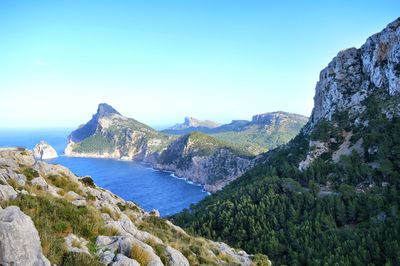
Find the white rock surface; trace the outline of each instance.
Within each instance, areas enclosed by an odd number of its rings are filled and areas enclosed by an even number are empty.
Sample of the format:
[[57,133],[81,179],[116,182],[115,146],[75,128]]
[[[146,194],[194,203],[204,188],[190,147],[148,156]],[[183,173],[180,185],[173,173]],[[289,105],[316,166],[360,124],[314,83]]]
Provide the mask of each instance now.
[[326,68],[321,71],[319,80],[316,86],[316,91],[314,99],[314,108],[306,132],[310,132],[314,125],[323,118],[330,120],[335,112],[339,111],[348,110],[355,115],[363,111],[362,101],[373,92],[380,89],[385,90],[391,95],[398,95],[400,92],[400,17],[387,26],[384,30],[368,38],[366,42],[360,49],[352,48],[341,51],[329,64]]
[[114,263],[113,261],[112,266],[140,266],[140,265],[136,260],[129,258],[126,256],[122,254],[117,254],[114,259]]
[[15,199],[17,197],[17,193],[12,186],[8,185],[0,185],[0,201],[6,201],[10,199]]
[[21,212],[19,208],[15,206],[10,206],[3,210],[0,210],[0,264],[6,266],[50,266],[50,263],[47,258],[43,255],[39,235],[30,217]]
[[35,159],[41,160],[45,160],[54,158],[58,157],[58,155],[55,149],[46,142],[44,141],[39,142],[41,143],[36,144],[33,150]]
[[90,253],[87,247],[87,245],[89,242],[85,239],[77,236],[71,233],[69,235],[64,238],[67,248],[68,251],[72,252],[81,253],[85,253],[89,255],[90,255]]

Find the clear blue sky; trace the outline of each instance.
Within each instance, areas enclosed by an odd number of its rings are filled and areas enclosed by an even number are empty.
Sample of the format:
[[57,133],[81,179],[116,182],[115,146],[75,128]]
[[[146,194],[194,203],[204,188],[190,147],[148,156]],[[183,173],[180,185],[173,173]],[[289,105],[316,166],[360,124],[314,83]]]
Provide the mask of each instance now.
[[379,31],[400,15],[400,1],[394,0],[311,1],[193,0],[171,1],[166,0],[120,1],[31,1],[5,0],[0,2],[0,127],[73,127],[87,121],[95,111],[99,102],[108,102],[123,114],[154,126],[173,124],[182,120],[186,115],[228,123],[231,119],[250,119],[253,114],[281,110],[309,115],[312,110],[314,90],[320,72],[341,49],[362,45],[367,37]]

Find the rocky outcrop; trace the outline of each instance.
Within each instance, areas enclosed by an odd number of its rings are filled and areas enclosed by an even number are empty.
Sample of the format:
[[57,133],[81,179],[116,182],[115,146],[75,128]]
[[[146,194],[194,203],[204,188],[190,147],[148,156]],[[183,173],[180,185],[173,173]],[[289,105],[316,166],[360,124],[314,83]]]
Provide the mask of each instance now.
[[55,149],[46,142],[44,141],[39,142],[41,143],[36,144],[33,150],[35,159],[42,160],[52,159],[58,157],[58,155]]
[[278,112],[273,112],[261,114],[254,115],[252,118],[251,123],[254,124],[273,125],[277,126],[281,123],[284,123],[290,120],[295,121],[302,121],[305,123],[307,119],[308,118],[302,115],[285,112],[281,111],[276,111]]
[[[311,136],[310,147],[306,159],[300,162],[299,169],[306,169],[313,161],[324,153],[329,153],[334,162],[338,162],[343,155],[350,155],[353,151],[364,157],[363,138],[349,139],[355,138],[353,130],[357,128],[359,132],[369,127],[369,121],[367,107],[367,101],[373,97],[378,97],[380,105],[374,107],[389,119],[400,116],[400,106],[395,100],[400,94],[400,17],[387,26],[384,30],[368,38],[364,45],[360,49],[352,48],[341,51],[320,73],[320,78],[316,85],[314,101],[314,108],[310,119],[303,131],[307,135]],[[325,128],[321,131],[337,131],[322,143],[318,136],[313,136],[318,129],[324,123],[329,124],[331,128]],[[312,145],[319,141],[321,145]]]
[[232,148],[217,140],[202,133],[195,132],[184,136],[171,144],[161,155],[154,168],[165,170],[172,171],[179,177],[189,177],[190,180],[202,184],[207,191],[214,192],[220,189],[227,184],[241,175],[252,166],[252,158],[241,155]]
[[306,128],[306,132],[311,132],[317,122],[324,118],[331,120],[334,113],[348,110],[353,117],[357,116],[364,110],[363,101],[365,99],[375,91],[380,90],[386,91],[391,95],[398,95],[400,90],[400,18],[399,18],[391,23],[382,31],[368,38],[365,44],[360,49],[352,48],[341,51],[328,65],[320,74],[320,78],[315,88],[314,107],[309,124]]
[[30,217],[21,212],[19,208],[14,206],[10,206],[3,210],[0,210],[0,264],[6,266],[18,265],[35,266],[50,266],[50,263],[47,258],[43,255],[39,235]]

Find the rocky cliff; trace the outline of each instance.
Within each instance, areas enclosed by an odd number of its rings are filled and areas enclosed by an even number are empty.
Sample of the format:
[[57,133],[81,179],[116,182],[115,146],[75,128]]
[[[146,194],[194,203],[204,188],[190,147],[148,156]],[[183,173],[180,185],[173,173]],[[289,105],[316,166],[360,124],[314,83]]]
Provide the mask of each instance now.
[[0,204],[3,209],[0,208],[0,265],[48,265],[52,264],[63,265],[252,265],[251,256],[242,251],[235,250],[223,243],[210,241],[206,239],[192,236],[168,221],[158,217],[156,212],[148,213],[132,202],[126,201],[108,191],[96,186],[90,177],[78,177],[65,167],[34,160],[33,153],[29,150],[13,148],[5,149],[1,148],[0,153]]
[[[389,122],[400,116],[400,105],[399,101],[400,85],[400,18],[391,23],[382,31],[368,38],[365,44],[358,49],[352,48],[341,51],[321,72],[315,89],[314,106],[310,120],[304,129],[305,133],[311,136],[309,145],[310,149],[305,160],[300,163],[299,167],[303,169],[309,166],[312,161],[324,154],[330,153],[330,157],[338,161],[341,155],[347,155],[356,152],[364,157],[365,139],[364,135],[377,123],[382,123],[382,120],[376,121],[376,115],[383,115],[382,119],[387,119]],[[368,150],[374,147],[366,147]]]
[[217,191],[252,167],[253,163],[252,156],[221,141],[199,132],[195,132],[186,135],[171,143],[168,147],[161,155],[154,166],[159,169],[173,171],[177,176],[184,177],[188,177],[195,182],[205,185],[205,190],[213,192]]
[[34,153],[34,157],[39,160],[45,160],[54,158],[58,157],[58,155],[55,149],[45,141],[41,141],[40,143],[36,144],[33,150]]

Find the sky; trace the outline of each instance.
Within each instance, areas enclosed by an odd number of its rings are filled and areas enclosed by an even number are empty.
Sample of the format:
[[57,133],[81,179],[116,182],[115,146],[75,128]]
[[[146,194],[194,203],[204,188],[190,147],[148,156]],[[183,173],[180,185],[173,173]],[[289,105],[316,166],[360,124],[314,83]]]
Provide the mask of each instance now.
[[204,0],[82,1],[36,1],[2,0],[0,6],[0,128],[31,127],[75,127],[88,121],[96,110],[98,103],[106,102],[123,114],[155,127],[168,126],[182,121],[186,115],[226,123],[234,119],[250,119],[255,114],[281,110],[310,116],[315,88],[320,72],[340,50],[351,47],[360,47],[370,35],[380,31],[400,15],[400,1],[395,0],[309,1]]

